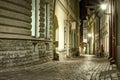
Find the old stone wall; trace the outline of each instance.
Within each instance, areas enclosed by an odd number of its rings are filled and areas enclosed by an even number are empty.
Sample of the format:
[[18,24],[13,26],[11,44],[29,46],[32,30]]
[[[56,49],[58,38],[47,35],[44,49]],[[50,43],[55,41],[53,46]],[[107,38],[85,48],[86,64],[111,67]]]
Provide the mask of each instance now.
[[28,63],[32,60],[33,51],[33,47],[31,41],[27,41],[15,40],[2,40],[1,38],[0,43],[0,66],[3,67],[13,66],[22,65]]
[[31,64],[42,63],[52,60],[52,55],[53,47],[52,40],[52,30],[53,24],[52,20],[53,14],[53,0],[50,0],[50,20],[51,18],[50,25],[50,39],[48,40],[46,40],[44,36],[45,34],[44,26],[45,28],[44,21],[44,15],[45,17],[44,10],[45,0],[40,0],[40,32],[40,38],[35,38],[31,36],[31,26],[32,28],[31,21],[31,17],[32,13],[31,10],[31,6],[32,0],[0,0],[0,69],[11,67],[15,67],[20,66]]
[[0,37],[3,38],[7,38],[5,37],[10,38],[29,38],[30,35],[31,37],[31,0],[0,0]]
[[41,41],[25,40],[12,40],[0,39],[0,68],[5,68],[14,66],[18,66],[25,65],[37,62],[41,63],[45,62],[50,61],[52,57],[50,48],[49,49],[49,44],[47,43],[46,45],[43,40],[43,42]]

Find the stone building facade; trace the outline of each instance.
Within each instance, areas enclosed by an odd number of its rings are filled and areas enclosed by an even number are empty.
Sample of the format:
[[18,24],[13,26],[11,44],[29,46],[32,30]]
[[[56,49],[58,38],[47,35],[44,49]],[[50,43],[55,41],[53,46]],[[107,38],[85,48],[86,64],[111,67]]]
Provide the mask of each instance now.
[[[2,68],[15,67],[34,63],[42,63],[47,62],[53,59],[54,55],[53,54],[54,48],[55,50],[54,43],[54,30],[55,26],[54,21],[54,14],[56,14],[60,12],[61,13],[58,9],[58,11],[54,10],[56,6],[55,5],[55,4],[64,5],[60,2],[68,2],[69,4],[69,6],[67,6],[67,3],[64,4],[67,10],[66,19],[65,18],[63,22],[64,22],[71,19],[67,19],[70,18],[75,18],[74,21],[75,19],[77,26],[79,23],[79,12],[69,11],[68,12],[68,8],[72,8],[72,10],[75,10],[76,9],[75,4],[76,4],[78,0],[68,0],[70,1],[66,0],[0,0],[0,68]],[[65,15],[57,15],[59,18],[59,19]],[[64,45],[66,44],[61,44],[59,39],[59,45],[65,46]],[[76,49],[77,47],[78,42],[76,40],[76,43],[73,43],[76,45]],[[74,39],[78,40],[78,36]],[[72,3],[75,6],[71,6]],[[76,31],[79,28],[75,28]],[[71,2],[72,1],[74,2],[74,4]],[[78,10],[78,6],[77,4],[77,8]],[[67,36],[69,33],[65,35]],[[65,7],[63,6],[62,6],[63,8]],[[72,13],[67,13],[70,12]],[[61,37],[62,38],[63,34]]]
[[[47,23],[45,23],[45,11],[46,13],[45,8],[46,4],[49,4],[50,8],[49,16],[50,18],[51,19],[53,14],[53,3],[51,2],[45,2],[45,0],[0,0],[0,68],[4,68],[16,66],[25,65],[38,62],[41,63],[46,62],[52,60],[52,50],[53,52],[52,45],[52,26],[53,28],[52,21],[54,20],[51,20],[50,19],[49,26],[49,38],[46,38],[45,35],[46,27],[45,29],[45,24],[49,24],[48,23],[46,20]],[[38,19],[35,19],[39,17],[39,21]],[[39,4],[36,3],[39,1]],[[30,17],[33,16],[33,18]],[[39,11],[39,15],[38,13]],[[32,29],[33,28],[35,29]]]
[[79,46],[79,34],[80,30],[79,9],[79,0],[56,0],[55,7],[55,14],[54,16],[56,17],[55,24],[56,22],[55,28],[56,26],[54,33],[55,31],[54,41],[57,42],[58,42],[58,46],[56,47],[56,51],[57,51],[60,57],[60,59],[66,58],[67,57],[71,57],[76,55],[80,53],[78,53],[79,49],[78,50]]
[[110,19],[110,13],[109,15],[110,11],[110,5],[109,1],[105,2],[107,3],[107,6],[105,10],[103,10],[101,9],[96,12],[96,18],[95,33],[95,50],[97,53],[97,51],[102,49],[105,51],[101,54],[107,57],[109,56],[109,33]]
[[89,10],[88,8],[87,24],[87,53],[90,54],[94,54],[95,52],[95,28],[96,20],[96,16],[94,12]]

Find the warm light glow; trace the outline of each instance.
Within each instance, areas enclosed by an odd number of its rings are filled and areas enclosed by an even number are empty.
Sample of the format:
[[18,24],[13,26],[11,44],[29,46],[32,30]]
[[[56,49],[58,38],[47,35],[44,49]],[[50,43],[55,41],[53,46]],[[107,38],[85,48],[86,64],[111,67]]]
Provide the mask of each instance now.
[[101,8],[102,10],[106,10],[107,6],[107,4],[101,4]]
[[87,43],[87,39],[83,39],[83,42]]
[[86,48],[85,46],[84,49],[84,53],[86,49]]
[[88,37],[92,37],[92,36],[89,32]]
[[[57,42],[58,40],[58,51],[60,51],[64,50],[64,21],[62,21],[66,19],[65,13],[64,13],[59,5],[56,5],[56,7],[55,14],[58,20],[58,28],[56,34],[57,32],[56,37],[57,38],[58,38]],[[62,15],[64,16],[61,16]]]

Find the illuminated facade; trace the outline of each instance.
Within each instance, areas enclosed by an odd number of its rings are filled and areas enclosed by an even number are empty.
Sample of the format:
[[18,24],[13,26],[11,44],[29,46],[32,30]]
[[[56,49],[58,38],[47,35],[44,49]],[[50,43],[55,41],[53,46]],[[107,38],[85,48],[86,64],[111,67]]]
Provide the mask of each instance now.
[[58,46],[56,48],[57,53],[58,51],[60,58],[62,55],[62,58],[65,57],[63,58],[67,57],[71,57],[78,53],[79,41],[79,25],[80,27],[79,18],[79,0],[56,0],[55,7],[55,15],[56,19],[55,22],[56,26],[54,27],[56,27],[55,32],[55,41],[58,42]]
[[89,10],[88,8],[88,13],[89,17],[87,17],[87,34],[88,32],[87,37],[87,53],[90,54],[94,54],[95,50],[95,27],[96,21],[94,12]]
[[71,52],[72,48],[76,50],[78,48],[79,38],[79,1],[77,0],[29,0],[11,0],[3,1],[5,0],[0,0],[0,26],[0,67],[3,68],[11,67],[15,66],[24,65],[35,63],[43,63],[52,60],[54,57],[53,53],[56,48],[58,42],[58,51],[60,52],[64,52],[66,56],[67,55],[71,55],[69,52],[73,53]]
[[[109,55],[109,33],[110,19],[110,13],[109,15],[110,11],[110,4],[108,4],[106,8],[108,9],[103,10],[100,8],[97,10],[96,11],[94,10],[90,11],[88,8],[88,16],[89,14],[88,19],[88,27],[89,25],[88,30],[88,34],[92,36],[89,37],[88,35],[88,52],[91,54],[98,54],[99,50],[101,51],[101,49],[104,49],[104,53],[102,53],[103,55],[108,57]],[[108,3],[110,2],[105,2]]]
[[[99,45],[101,49],[103,47],[104,50],[103,55],[108,57],[109,55],[109,33],[110,19],[110,14],[109,16],[110,10],[110,4],[108,4],[105,11],[98,16],[100,16],[99,20],[100,18],[99,22],[100,20],[100,25],[98,26],[100,26],[99,30],[100,28],[100,45]],[[99,32],[98,33],[99,35]]]
[[83,49],[80,53],[84,55],[84,54],[88,54],[87,49],[88,34],[87,31],[88,31],[87,28],[87,20],[83,20]]

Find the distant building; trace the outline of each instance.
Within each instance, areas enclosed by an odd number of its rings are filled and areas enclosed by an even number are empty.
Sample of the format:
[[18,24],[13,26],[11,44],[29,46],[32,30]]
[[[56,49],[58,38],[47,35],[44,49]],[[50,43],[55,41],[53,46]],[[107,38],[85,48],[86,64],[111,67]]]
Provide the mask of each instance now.
[[91,12],[88,8],[87,24],[87,43],[88,41],[87,46],[87,50],[89,54],[95,54],[95,25],[96,23],[95,14],[92,10]]

